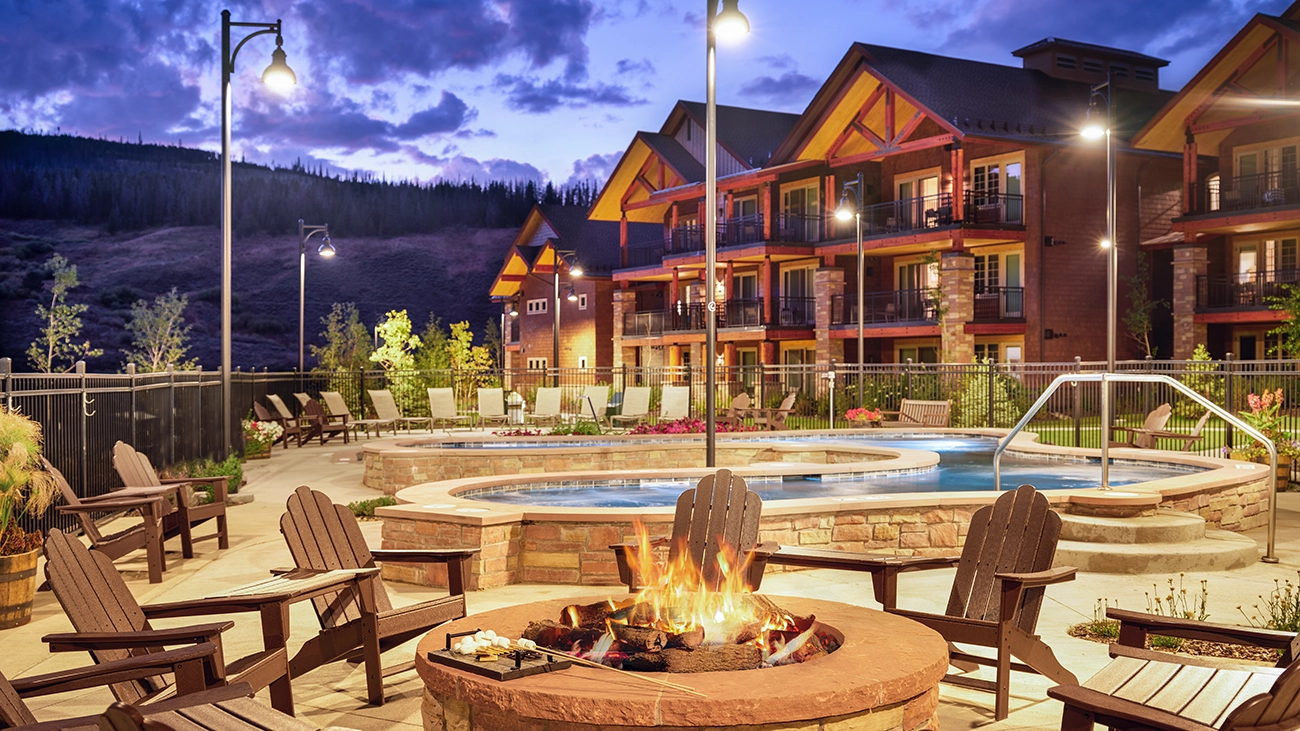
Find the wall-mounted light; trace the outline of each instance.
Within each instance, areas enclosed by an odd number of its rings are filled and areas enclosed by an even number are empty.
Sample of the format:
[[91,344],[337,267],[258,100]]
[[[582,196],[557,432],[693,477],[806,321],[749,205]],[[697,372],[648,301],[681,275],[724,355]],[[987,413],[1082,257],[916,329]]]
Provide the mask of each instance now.
[[1062,246],[1067,244],[1067,241],[1049,236],[1044,236],[1044,246],[1049,248],[1057,246]]
[[1067,333],[1054,331],[1053,329],[1048,328],[1044,330],[1044,340],[1051,340],[1069,337]]

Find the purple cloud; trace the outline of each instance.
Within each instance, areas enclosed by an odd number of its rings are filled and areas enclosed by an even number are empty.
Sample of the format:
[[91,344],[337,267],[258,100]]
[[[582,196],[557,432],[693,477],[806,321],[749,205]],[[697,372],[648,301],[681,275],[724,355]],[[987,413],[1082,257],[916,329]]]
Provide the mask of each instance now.
[[575,160],[572,167],[572,173],[566,181],[566,185],[572,185],[587,181],[595,181],[598,186],[608,179],[614,168],[623,155],[623,151],[617,151],[606,154],[594,154],[584,159]]
[[495,77],[494,86],[507,94],[506,103],[510,108],[536,114],[545,113],[561,107],[578,108],[596,105],[633,106],[647,103],[645,99],[633,97],[625,86],[600,83],[587,85],[571,83],[556,78],[540,82],[534,77],[500,74]]
[[531,164],[505,159],[492,159],[481,161],[461,154],[445,162],[438,177],[451,181],[522,180],[530,180],[540,185],[546,178],[541,171]]
[[744,96],[763,99],[780,104],[787,104],[805,101],[822,85],[820,81],[794,70],[789,70],[779,76],[761,76],[753,79],[745,84],[739,89],[739,93]]
[[462,126],[476,117],[478,112],[469,109],[465,102],[451,93],[444,90],[438,105],[415,113],[405,123],[394,128],[393,132],[396,137],[403,139],[411,139],[433,134],[445,134],[458,131]]

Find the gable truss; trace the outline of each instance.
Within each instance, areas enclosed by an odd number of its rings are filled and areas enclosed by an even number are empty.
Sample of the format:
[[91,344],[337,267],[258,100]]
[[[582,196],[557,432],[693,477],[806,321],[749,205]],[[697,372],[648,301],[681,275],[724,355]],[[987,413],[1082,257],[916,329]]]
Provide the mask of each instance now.
[[1229,129],[1295,113],[1293,110],[1284,109],[1259,111],[1236,117],[1208,122],[1201,122],[1202,117],[1217,103],[1229,97],[1246,100],[1261,99],[1259,94],[1241,84],[1242,78],[1248,73],[1270,52],[1275,53],[1274,72],[1275,93],[1278,99],[1285,99],[1289,97],[1290,86],[1288,74],[1291,43],[1279,33],[1275,32],[1268,40],[1243,60],[1232,72],[1227,79],[1186,116],[1184,125],[1189,135],[1193,135]]

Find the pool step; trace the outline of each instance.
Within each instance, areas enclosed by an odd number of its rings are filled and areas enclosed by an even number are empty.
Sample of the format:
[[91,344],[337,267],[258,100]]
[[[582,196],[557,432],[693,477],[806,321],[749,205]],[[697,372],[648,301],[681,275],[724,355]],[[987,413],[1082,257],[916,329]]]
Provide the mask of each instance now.
[[1251,565],[1258,560],[1258,544],[1252,539],[1229,531],[1207,528],[1204,519],[1191,513],[1162,510],[1155,516],[1127,518],[1063,515],[1062,536],[1057,548],[1055,565],[1075,566],[1082,571],[1099,573],[1136,574],[1229,570]]

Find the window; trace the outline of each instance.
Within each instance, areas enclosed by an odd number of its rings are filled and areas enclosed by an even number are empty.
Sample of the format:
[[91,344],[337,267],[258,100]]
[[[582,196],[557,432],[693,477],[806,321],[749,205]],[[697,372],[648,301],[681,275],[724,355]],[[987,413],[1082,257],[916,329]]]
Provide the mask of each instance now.
[[990,362],[998,364],[999,344],[995,343],[976,343],[974,346],[974,353],[976,361],[980,363]]
[[578,357],[578,369],[586,369],[588,366],[588,361],[587,356],[583,355]]
[[1156,73],[1153,68],[1145,67],[1135,67],[1134,74],[1135,79],[1142,81],[1154,81],[1156,77]]
[[782,326],[799,326],[812,325],[815,321],[814,269],[802,267],[782,270],[782,284],[779,313],[779,321]]
[[1083,70],[1086,72],[1099,74],[1103,72],[1104,67],[1102,61],[1095,59],[1084,59],[1083,64]]
[[[933,225],[938,225],[939,219],[945,217],[939,211],[939,177],[936,173],[917,176],[895,177],[896,187],[897,215],[902,219],[891,224],[891,229],[906,230],[923,227],[930,220],[934,221]],[[950,210],[945,218],[952,219]]]
[[531,299],[526,302],[526,314],[530,315],[537,314],[544,314],[548,312],[548,299],[544,298],[538,299]]
[[1124,64],[1118,64],[1112,63],[1110,66],[1111,75],[1116,78],[1127,78],[1129,74],[1128,66]]
[[790,241],[814,243],[820,241],[820,199],[818,181],[782,188],[782,219],[780,224],[781,234],[784,240]]
[[1297,144],[1276,145],[1276,146],[1260,148],[1238,153],[1236,157],[1236,168],[1238,179],[1235,183],[1234,199],[1250,202],[1259,199],[1268,204],[1268,191],[1296,187],[1297,173]]
[[749,196],[735,199],[733,203],[733,215],[738,218],[755,217],[758,213],[756,196]]
[[971,182],[973,211],[967,211],[967,217],[979,223],[1021,223],[1023,211],[1023,165],[1018,155],[1015,159],[979,161],[971,167]]
[[903,347],[898,349],[898,362],[905,363],[910,359],[914,363],[927,363],[931,364],[938,363],[938,351],[937,347],[931,346],[922,346],[920,347]]
[[578,294],[578,300],[577,305],[579,310],[586,310],[588,301],[587,298],[587,294]]
[[1077,68],[1077,60],[1074,56],[1058,54],[1056,57],[1056,66],[1059,68],[1069,70],[1073,70]]
[[544,357],[538,358],[531,357],[527,359],[527,368],[532,369],[545,370],[547,367],[547,358]]
[[999,286],[999,258],[997,254],[985,256],[976,256],[974,264],[975,270],[975,289],[977,293]]
[[756,300],[759,298],[757,285],[758,279],[757,274],[751,273],[747,274],[738,274],[733,276],[733,298],[740,300]]

